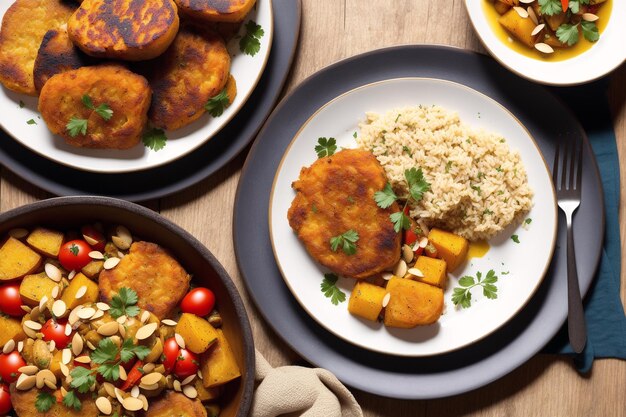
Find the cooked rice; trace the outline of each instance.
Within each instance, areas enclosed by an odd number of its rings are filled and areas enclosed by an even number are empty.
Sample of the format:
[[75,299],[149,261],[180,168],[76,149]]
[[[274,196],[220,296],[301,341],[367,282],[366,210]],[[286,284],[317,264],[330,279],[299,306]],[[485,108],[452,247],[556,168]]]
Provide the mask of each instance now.
[[365,121],[359,125],[360,133],[356,138],[360,147],[371,150],[385,169],[390,182],[397,195],[405,198],[408,194],[404,174],[405,170],[415,167],[422,169],[425,178],[431,185],[431,189],[415,207],[411,207],[411,217],[424,220],[426,224],[454,232],[472,241],[491,238],[513,222],[519,222],[531,208],[533,193],[528,184],[526,172],[518,152],[510,150],[505,139],[495,134],[481,130],[475,130],[461,122],[457,114],[436,106],[428,107],[416,106],[391,110],[384,115],[368,113]]

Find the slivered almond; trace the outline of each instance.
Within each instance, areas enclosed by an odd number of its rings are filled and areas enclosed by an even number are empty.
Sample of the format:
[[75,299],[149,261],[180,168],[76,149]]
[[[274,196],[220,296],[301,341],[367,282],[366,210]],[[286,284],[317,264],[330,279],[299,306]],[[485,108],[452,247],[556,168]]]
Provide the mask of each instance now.
[[98,397],[95,402],[96,405],[98,409],[102,414],[109,415],[112,413],[112,407],[111,403],[109,399],[105,397]]
[[48,380],[44,380],[44,383],[49,389],[56,390],[57,387],[56,384]]
[[77,291],[75,295],[75,298],[78,299],[82,298],[86,293],[87,291],[87,286],[83,285]]
[[29,313],[33,310],[32,309],[30,306],[24,305],[20,305],[21,309],[27,313]]
[[420,240],[419,245],[420,248],[424,248],[428,245],[429,241],[428,238],[424,237]]
[[538,18],[532,6],[528,6],[530,7],[527,7],[527,12],[530,18],[536,26],[539,23]]
[[61,390],[61,394],[63,398],[67,395],[67,390],[63,387],[61,387],[60,392]]
[[177,324],[177,322],[173,320],[169,319],[165,319],[160,322],[164,325],[171,326],[176,326]]
[[387,292],[382,301],[382,307],[385,308],[388,304],[389,303],[391,294]]
[[148,385],[141,383],[140,383],[139,387],[144,390],[150,391],[155,390],[156,390],[160,387],[158,383],[156,384]]
[[535,36],[536,35],[544,29],[545,25],[543,23],[536,26],[531,33],[531,36]]
[[74,359],[75,361],[80,363],[87,364],[91,363],[91,361],[90,357],[86,355],[81,355],[83,356],[79,356]]
[[[162,376],[163,375],[157,372],[153,372],[146,375],[141,378],[141,383],[147,385],[151,385],[156,384],[161,380]],[[145,368],[144,366],[144,370],[145,372]]]
[[70,280],[70,281],[75,277],[76,273],[75,269],[74,271],[73,269],[68,275],[68,280]]
[[146,374],[147,374],[151,373],[155,368],[155,367],[154,363],[148,363],[143,366],[143,369]]
[[105,312],[101,310],[97,310],[95,314],[92,316],[90,320],[96,320],[102,317],[103,317],[104,313]]
[[392,273],[387,272],[383,272],[381,275],[383,279],[387,281],[394,277],[394,274]]
[[37,337],[37,332],[25,326],[23,326],[23,330],[26,335],[30,338],[32,339],[36,339]]
[[[150,323],[146,325],[145,325],[138,329],[135,336],[138,340],[142,340],[146,339],[152,335],[156,330],[158,326],[157,323]],[[178,343],[178,338],[177,341]]]
[[173,385],[174,390],[178,392],[182,391],[182,387],[180,381],[176,380],[174,380]]
[[77,316],[82,319],[87,320],[91,318],[96,312],[95,308],[90,307],[86,307],[77,312]]
[[66,323],[64,332],[66,336],[69,336],[71,334],[72,330],[72,329],[71,325],[67,324]]
[[85,241],[91,246],[97,245],[99,242],[95,239],[94,239],[90,236],[84,234],[82,235]]
[[96,307],[101,310],[104,311],[108,311],[110,308],[111,307],[107,304],[103,302],[98,302],[97,304],[96,302]]
[[117,398],[118,402],[123,403],[124,399],[123,391],[119,390],[118,388],[114,388],[115,397]]
[[407,269],[407,265],[405,261],[401,259],[395,266],[393,274],[398,277],[403,278],[406,273]]
[[[67,312],[67,308],[65,302],[62,300],[56,300],[53,304],[52,309],[52,313],[58,318],[60,318],[64,316]],[[57,288],[59,287],[54,287]]]
[[53,340],[52,339],[49,343],[48,348],[50,352],[53,352],[55,350],[56,346],[56,342]]
[[112,269],[116,266],[117,266],[120,261],[120,259],[116,257],[111,257],[106,260],[103,265],[104,269],[108,270]]
[[175,334],[175,339],[178,345],[183,349],[185,349],[185,342],[183,338],[180,334],[176,333]]
[[125,409],[129,411],[137,411],[143,408],[143,402],[140,400],[131,396],[132,397],[128,397],[123,400],[122,404]]
[[549,54],[554,52],[554,49],[549,45],[545,43],[537,43],[534,48],[541,52],[547,54]]
[[519,0],[519,2],[525,4],[529,4],[533,2],[534,1],[536,0]]
[[108,382],[104,382],[102,385],[108,395],[113,398],[116,398],[115,389],[115,388],[112,384]]
[[12,352],[15,348],[16,344],[14,339],[9,339],[5,344],[2,351],[4,354],[8,354]]
[[62,364],[66,364],[65,365],[69,364],[72,358],[72,353],[70,349],[66,348],[62,350]]
[[30,375],[35,375],[38,371],[39,370],[37,366],[33,365],[27,365],[19,368],[18,371],[19,372],[23,374]]
[[146,396],[142,394],[140,394],[138,398],[138,399],[142,401],[143,405],[143,410],[146,411],[148,410],[149,406],[149,404]]
[[119,331],[121,337],[124,338],[125,338],[126,334],[126,327],[125,329],[124,325],[118,323]]
[[594,22],[598,20],[600,18],[596,15],[591,13],[585,13],[582,15],[582,19],[589,22]]
[[[53,372],[48,369],[46,369],[39,371],[36,376],[37,380],[38,381],[36,381],[38,388],[40,384],[42,388],[44,384],[45,385],[44,381],[49,381],[54,384],[56,385],[57,379]],[[40,382],[41,379],[41,384]]]
[[52,289],[51,294],[52,298],[55,299],[58,297],[59,293],[60,290],[58,286],[56,286]]
[[32,330],[37,331],[41,329],[42,329],[42,325],[40,323],[32,321],[33,320],[27,320],[24,322],[24,326]]
[[[124,226],[120,225],[116,227],[115,231],[115,235],[121,239],[128,243],[129,247],[131,242],[132,244],[132,236],[129,230]],[[122,249],[127,249],[125,248],[119,248]]]
[[36,377],[35,375],[31,375],[21,374],[18,378],[16,384],[16,388],[19,390],[28,390],[34,387],[36,383]]
[[126,250],[130,248],[130,246],[131,242],[129,242],[118,236],[112,236],[111,239],[114,245],[118,248],[122,250]]
[[23,228],[14,228],[9,231],[8,234],[12,237],[16,239],[21,239],[25,237],[29,234],[28,230]]
[[56,282],[60,282],[62,278],[62,274],[59,268],[58,268],[54,265],[50,263],[46,263],[44,269],[47,276],[52,280]]
[[184,386],[188,384],[194,380],[196,376],[196,374],[194,374],[187,377],[182,381],[181,380],[181,385]]
[[84,346],[83,340],[79,333],[75,333],[72,339],[72,353],[76,356],[80,355],[83,350],[83,344]]
[[102,252],[98,251],[93,251],[89,252],[89,257],[92,259],[96,260],[100,260],[104,259],[104,255]]
[[79,319],[78,314],[79,311],[83,309],[83,307],[84,306],[80,305],[76,307],[70,312],[70,313],[68,317],[68,323],[73,326]]
[[194,386],[190,385],[187,385],[182,388],[182,390],[184,395],[191,399],[195,399],[196,398],[198,394],[197,391]]
[[523,18],[527,18],[529,17],[528,13],[524,8],[517,6],[512,8],[517,12],[519,16]]
[[135,398],[137,398],[139,396],[140,392],[139,387],[137,386],[133,386],[131,390],[131,396]]
[[24,347],[24,343],[23,341],[19,341],[17,345],[17,351],[21,353]]
[[150,312],[146,310],[142,313],[140,321],[142,322],[140,323],[145,323],[150,317]]
[[119,377],[124,381],[128,380],[127,379],[127,373],[124,367],[120,365],[119,366]]
[[44,311],[46,310],[46,304],[48,300],[48,297],[44,295],[40,300],[39,305],[39,310],[43,312]]
[[123,315],[119,317],[115,320],[120,324],[124,324],[128,318],[126,315]]
[[416,268],[410,268],[407,272],[412,275],[416,277],[423,278],[424,276],[423,272],[420,269]]
[[403,259],[407,264],[411,262],[412,261],[414,257],[414,253],[412,249],[409,245],[404,244],[402,247],[402,255]]
[[94,346],[91,342],[87,340],[86,343],[87,346],[90,350],[95,351],[97,349],[96,346]]

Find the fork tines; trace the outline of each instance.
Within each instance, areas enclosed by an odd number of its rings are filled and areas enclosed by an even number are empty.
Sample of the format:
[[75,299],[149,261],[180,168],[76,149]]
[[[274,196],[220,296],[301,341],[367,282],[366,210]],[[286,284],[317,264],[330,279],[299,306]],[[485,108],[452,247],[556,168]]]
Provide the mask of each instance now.
[[563,190],[580,191],[582,178],[582,167],[583,141],[574,136],[568,135],[560,138],[557,144],[553,168],[553,182],[557,190]]

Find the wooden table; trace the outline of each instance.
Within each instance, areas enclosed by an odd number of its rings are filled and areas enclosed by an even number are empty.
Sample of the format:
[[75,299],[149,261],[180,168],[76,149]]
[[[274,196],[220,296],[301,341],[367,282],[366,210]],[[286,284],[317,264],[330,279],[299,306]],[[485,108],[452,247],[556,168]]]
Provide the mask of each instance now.
[[[367,416],[535,416],[566,417],[583,416],[621,417],[626,416],[626,362],[614,360],[597,360],[590,375],[581,378],[568,361],[552,356],[539,355],[507,376],[479,390],[451,398],[427,401],[401,401],[383,398],[361,392],[353,392]],[[484,51],[470,24],[462,0],[303,0],[303,17],[300,42],[292,72],[287,82],[286,93],[312,73],[338,60],[373,49],[392,45],[412,43],[446,44],[479,51]],[[247,295],[235,262],[232,239],[232,209],[240,170],[245,158],[245,152],[215,175],[191,188],[170,197],[144,203],[189,231],[204,243],[222,263],[236,282],[248,308],[257,347],[274,366],[305,362],[282,342],[263,320]],[[0,195],[0,212],[51,196],[19,178],[3,168],[1,172]],[[622,66],[612,77],[610,98],[622,167],[626,167],[626,66]],[[625,204],[621,204],[620,216],[622,237],[626,236]],[[622,300],[626,299],[626,274],[622,273]],[[626,171],[622,170],[622,181],[626,184]]]

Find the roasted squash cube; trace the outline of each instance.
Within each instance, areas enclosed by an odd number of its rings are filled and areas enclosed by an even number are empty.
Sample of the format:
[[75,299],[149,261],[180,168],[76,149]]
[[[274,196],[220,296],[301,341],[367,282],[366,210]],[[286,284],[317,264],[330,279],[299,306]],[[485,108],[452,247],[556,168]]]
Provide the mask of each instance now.
[[351,314],[373,321],[376,321],[382,309],[382,302],[387,292],[384,288],[369,283],[364,281],[357,281],[352,291],[348,305],[348,309]]
[[418,269],[423,273],[424,277],[419,277],[415,276],[414,279],[422,282],[442,288],[446,287],[447,275],[446,273],[447,265],[445,261],[441,259],[432,258],[425,256],[421,256],[417,258],[414,268]]
[[17,342],[26,338],[26,335],[23,330],[21,322],[19,319],[8,317],[0,314],[0,348],[4,346],[10,339],[12,339]]
[[27,239],[27,243],[33,248],[46,256],[56,258],[58,255],[64,239],[64,234],[60,232],[42,227],[38,227],[30,233]]
[[454,271],[459,265],[465,261],[469,247],[469,242],[464,238],[455,234],[441,230],[441,229],[434,228],[430,230],[428,237],[429,241],[435,246],[440,257],[446,261],[448,272]]
[[[63,291],[61,299],[64,301],[68,309],[72,309],[79,305],[89,303],[94,303],[98,301],[99,290],[98,289],[98,285],[81,273],[77,273],[70,283],[70,285]],[[79,288],[86,286],[87,290],[83,296],[79,298],[76,298]]]
[[536,26],[530,17],[524,18],[519,15],[515,9],[511,9],[501,16],[498,20],[501,25],[513,36],[518,40],[533,49],[535,42],[535,37],[532,33]]
[[92,260],[92,261],[82,268],[81,272],[89,278],[93,278],[99,274],[104,268],[104,261],[98,260]]
[[0,280],[11,280],[20,278],[35,271],[41,263],[42,257],[22,242],[10,236],[0,248]]
[[408,328],[412,328],[419,325],[427,325],[436,322],[442,314],[444,301],[442,289],[428,284],[407,279],[397,278],[393,278],[388,282],[387,291],[391,294],[390,299],[385,309],[384,324],[389,327]]
[[218,340],[217,330],[205,319],[193,314],[183,313],[176,326],[176,331],[185,341],[186,348],[195,353],[198,354],[204,353],[208,348]]
[[224,384],[241,376],[240,370],[233,352],[228,342],[221,329],[217,329],[218,341],[206,352],[201,357],[201,371],[205,388],[215,387]]
[[52,300],[52,294],[53,288],[57,286],[57,283],[50,279],[44,271],[42,273],[30,275],[26,275],[22,281],[19,289],[22,300],[26,305],[33,306],[39,305],[40,300],[45,296]]

